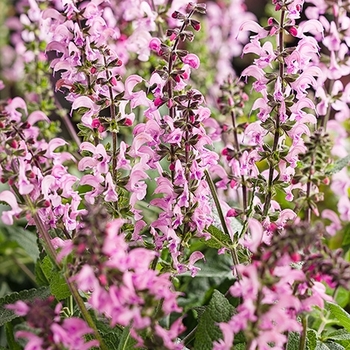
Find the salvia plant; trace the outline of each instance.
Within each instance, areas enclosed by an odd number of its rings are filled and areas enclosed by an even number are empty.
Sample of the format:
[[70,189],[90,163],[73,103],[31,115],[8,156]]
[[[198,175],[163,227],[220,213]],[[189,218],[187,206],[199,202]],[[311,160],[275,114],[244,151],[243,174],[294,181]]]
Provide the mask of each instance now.
[[[0,5],[0,182],[0,350],[113,350],[134,349],[165,350],[244,350],[338,350],[350,348],[350,179],[349,175],[350,85],[350,3],[346,0],[274,0],[266,5],[265,14],[258,20],[241,0],[196,2],[153,0],[4,0]],[[237,73],[235,63],[244,68]]]

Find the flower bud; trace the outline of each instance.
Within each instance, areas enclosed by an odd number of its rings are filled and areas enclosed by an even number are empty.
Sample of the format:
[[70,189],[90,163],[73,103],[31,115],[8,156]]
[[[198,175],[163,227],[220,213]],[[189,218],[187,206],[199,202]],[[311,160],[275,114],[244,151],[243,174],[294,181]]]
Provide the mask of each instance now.
[[187,14],[188,13],[192,11],[196,8],[196,4],[191,2],[187,5],[186,10]]
[[235,217],[239,214],[237,212],[234,208],[230,208],[232,209],[229,209],[226,215],[226,217]]
[[164,102],[162,98],[160,97],[156,97],[154,101],[154,106],[157,107],[161,106]]
[[96,129],[99,128],[99,127],[101,124],[99,120],[100,119],[95,118],[97,119],[93,119],[91,124],[92,128]]
[[133,123],[131,119],[129,118],[125,118],[124,123],[124,125],[129,126],[131,126]]
[[18,142],[14,139],[12,139],[9,144],[11,148],[16,149],[18,148]]
[[327,176],[326,178],[324,178],[322,182],[324,183],[322,184],[329,185],[330,184],[330,180]]
[[199,31],[201,29],[201,25],[199,21],[192,19],[191,22],[191,26],[192,26],[194,30]]
[[293,26],[289,28],[288,31],[292,36],[296,37],[298,33],[298,31],[296,27]]

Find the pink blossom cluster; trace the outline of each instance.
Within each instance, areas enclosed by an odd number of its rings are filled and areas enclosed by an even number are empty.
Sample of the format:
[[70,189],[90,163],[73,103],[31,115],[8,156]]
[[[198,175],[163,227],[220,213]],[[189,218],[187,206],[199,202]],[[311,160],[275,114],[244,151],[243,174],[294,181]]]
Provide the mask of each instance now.
[[[176,299],[178,295],[173,289],[170,274],[158,272],[150,268],[150,264],[157,256],[156,252],[140,247],[133,248],[126,242],[122,227],[126,220],[121,219],[115,219],[107,224],[105,232],[100,232],[91,240],[90,236],[94,230],[90,227],[85,227],[87,231],[78,235],[72,242],[64,241],[64,247],[60,254],[60,260],[69,252],[73,252],[75,259],[80,259],[79,271],[72,276],[71,280],[76,283],[80,291],[85,292],[90,306],[99,313],[107,317],[110,321],[111,326],[120,325],[125,327],[130,326],[132,330],[132,334],[142,346],[143,341],[138,333],[147,331],[153,333],[160,338],[167,349],[183,349],[181,345],[177,343],[177,337],[185,330],[180,318],[167,330],[159,325],[158,320],[175,312],[181,312],[181,308],[177,304]],[[155,314],[155,306],[162,305]]]
[[[231,320],[226,323],[220,323],[220,328],[223,334],[223,339],[214,343],[214,350],[230,350],[235,337],[240,331],[245,334],[247,342],[247,349],[272,349],[283,350],[288,340],[287,332],[302,332],[302,325],[297,319],[305,313],[309,312],[315,307],[324,309],[324,301],[329,301],[333,299],[326,294],[326,287],[320,281],[330,282],[335,278],[334,274],[341,278],[345,275],[341,272],[334,272],[330,269],[325,273],[320,274],[314,266],[328,265],[322,254],[306,257],[311,260],[298,268],[297,264],[305,258],[301,252],[309,249],[319,241],[321,226],[311,230],[309,237],[305,237],[304,231],[305,225],[295,222],[293,227],[288,225],[278,236],[277,232],[269,242],[265,241],[262,225],[252,218],[250,224],[254,237],[254,242],[259,242],[258,234],[262,243],[252,245],[250,239],[243,242],[253,254],[251,265],[239,265],[237,269],[241,276],[230,289],[231,296],[243,299]],[[298,230],[298,224],[302,229]]]
[[68,169],[64,164],[75,160],[69,152],[54,152],[60,147],[64,146],[66,142],[59,138],[54,138],[48,142],[40,137],[40,130],[36,123],[49,123],[49,118],[42,112],[38,111],[32,112],[28,117],[26,104],[23,99],[17,97],[8,102],[0,116],[2,126],[1,141],[2,164],[0,177],[3,183],[8,183],[14,190],[17,195],[24,199],[26,207],[20,207],[14,194],[7,190],[0,194],[1,200],[8,203],[12,209],[3,212],[2,217],[3,222],[10,225],[13,223],[13,216],[17,216],[22,213],[26,214],[30,225],[34,223],[33,219],[30,214],[33,203],[37,208],[38,214],[46,228],[55,228],[58,222],[63,223],[67,230],[74,230],[77,226],[76,218],[85,211],[78,208],[81,201],[81,198],[74,185],[79,180],[76,176],[69,174]]
[[58,349],[63,347],[69,350],[77,350],[75,349],[87,350],[95,347],[100,344],[95,340],[85,341],[85,336],[93,332],[82,319],[77,317],[61,318],[62,304],[58,303],[53,310],[52,306],[53,298],[45,300],[35,300],[33,304],[19,301],[14,304],[8,305],[7,308],[12,310],[19,316],[25,316],[28,322],[28,326],[32,328],[32,331],[27,330],[23,330],[16,332],[16,337],[26,339],[27,341],[24,350],[34,350],[38,349],[45,350],[49,350]]
[[[350,24],[348,14],[342,2],[332,4],[322,1],[315,2],[310,0],[311,5],[307,7],[305,13],[308,18],[314,21],[319,20],[324,29],[324,35],[315,35],[322,48],[320,56],[315,59],[315,64],[321,69],[322,73],[317,80],[316,98],[318,102],[316,106],[322,126],[330,133],[333,143],[332,154],[337,157],[346,157],[350,151],[346,141],[347,133],[346,123],[350,115],[349,110],[349,102],[350,104],[349,91],[350,86],[348,80],[350,65],[348,54],[350,43]],[[342,226],[339,218],[344,221],[349,221],[350,217],[350,202],[348,198],[348,190],[350,182],[348,171],[344,168],[338,173],[332,176],[331,188],[334,194],[338,195],[338,209],[339,215],[328,209],[321,213],[323,217],[332,221],[329,231],[332,236]]]

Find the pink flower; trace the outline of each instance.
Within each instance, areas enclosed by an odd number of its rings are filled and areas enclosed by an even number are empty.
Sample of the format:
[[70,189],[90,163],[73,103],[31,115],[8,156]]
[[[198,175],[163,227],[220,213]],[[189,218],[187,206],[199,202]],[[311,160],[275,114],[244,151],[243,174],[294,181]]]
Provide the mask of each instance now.
[[329,235],[334,236],[342,227],[341,223],[337,214],[333,211],[329,209],[326,209],[322,211],[321,217],[330,220],[330,225],[326,226],[326,230]]
[[22,211],[18,205],[16,198],[13,193],[7,190],[6,190],[0,193],[0,201],[1,201],[5,202],[11,206],[11,210],[7,211],[3,211],[2,214],[1,218],[4,224],[7,225],[12,225],[13,223],[13,216],[18,215]]
[[149,43],[149,48],[153,51],[159,52],[157,51],[159,51],[161,46],[161,42],[159,38],[152,38]]
[[200,65],[200,61],[197,55],[193,54],[189,54],[182,58],[183,63],[187,64],[194,69],[198,69]]
[[28,341],[25,347],[25,350],[41,350],[43,345],[43,339],[42,339],[36,335],[28,331],[19,331],[17,332],[16,333],[16,337],[19,338],[24,338],[28,340]]
[[13,304],[7,305],[6,304],[6,308],[12,310],[13,310],[14,313],[19,316],[23,316],[27,315],[27,314],[30,309],[30,308],[26,303],[21,300],[20,300]]

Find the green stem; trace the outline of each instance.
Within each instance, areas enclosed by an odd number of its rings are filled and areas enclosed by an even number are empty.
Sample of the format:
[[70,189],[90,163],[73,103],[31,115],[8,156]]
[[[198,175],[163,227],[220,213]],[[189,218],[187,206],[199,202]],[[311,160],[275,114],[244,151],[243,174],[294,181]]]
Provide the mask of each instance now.
[[[277,152],[280,135],[280,123],[279,108],[276,113],[275,124],[275,131],[274,136],[273,145],[269,162],[269,169],[268,186],[266,198],[263,211],[263,217],[267,217],[271,202],[272,198],[273,180],[273,176],[275,168],[275,160],[273,159],[276,152]],[[281,88],[283,95],[285,91],[284,82],[284,62],[283,58],[284,44],[284,26],[285,10],[281,10],[280,25],[278,40],[279,64],[279,77],[281,81]]]
[[27,276],[34,284],[35,285],[37,285],[35,276],[29,268],[18,259],[17,258],[15,255],[12,255],[11,257],[14,262]]
[[95,337],[99,342],[100,349],[103,350],[108,350],[108,349],[99,333],[96,325],[90,314],[87,309],[83,300],[80,295],[78,290],[74,284],[74,283],[70,282],[70,280],[68,274],[69,273],[65,273],[64,276],[71,293],[76,303],[77,304],[84,319],[87,323],[91,329],[93,329]]
[[[324,329],[327,324],[327,318],[329,317],[330,313],[330,311],[327,311],[325,317],[324,317],[322,322],[318,329],[317,334],[318,332],[318,336],[322,336],[321,335]],[[336,288],[334,291],[333,296],[333,300],[336,300],[337,294],[338,296],[339,288]]]
[[[241,175],[242,194],[243,208],[243,215],[244,213],[242,220],[245,221],[246,217],[246,212],[248,208],[248,203],[247,188],[244,175]],[[231,113],[231,118],[233,127],[233,131],[235,146],[236,149],[238,154],[240,154],[240,144],[239,144],[237,131],[236,118],[235,114],[232,110]]]
[[[117,139],[117,135],[115,131],[112,131],[112,172],[114,181],[116,181],[117,175],[117,146],[118,148]],[[110,97],[110,107],[109,105],[111,119],[113,123],[116,123],[116,117],[115,104],[113,96],[113,92],[112,88],[110,84],[108,84],[108,88]],[[111,78],[110,73],[108,69],[107,62],[105,55],[104,56],[104,61],[106,76],[106,78],[109,82],[110,76]]]
[[307,315],[303,315],[302,318],[302,327],[303,327],[300,339],[299,348],[299,350],[304,350],[306,349],[307,333]]
[[[230,233],[229,233],[223,213],[218,197],[216,191],[215,186],[210,176],[209,172],[206,170],[204,171],[206,178],[207,182],[209,186],[214,202],[217,209],[220,221],[225,234],[229,237],[230,237]],[[239,260],[238,255],[236,250],[233,246],[230,250],[230,251],[238,279],[240,280],[243,278],[237,268],[239,264]]]

